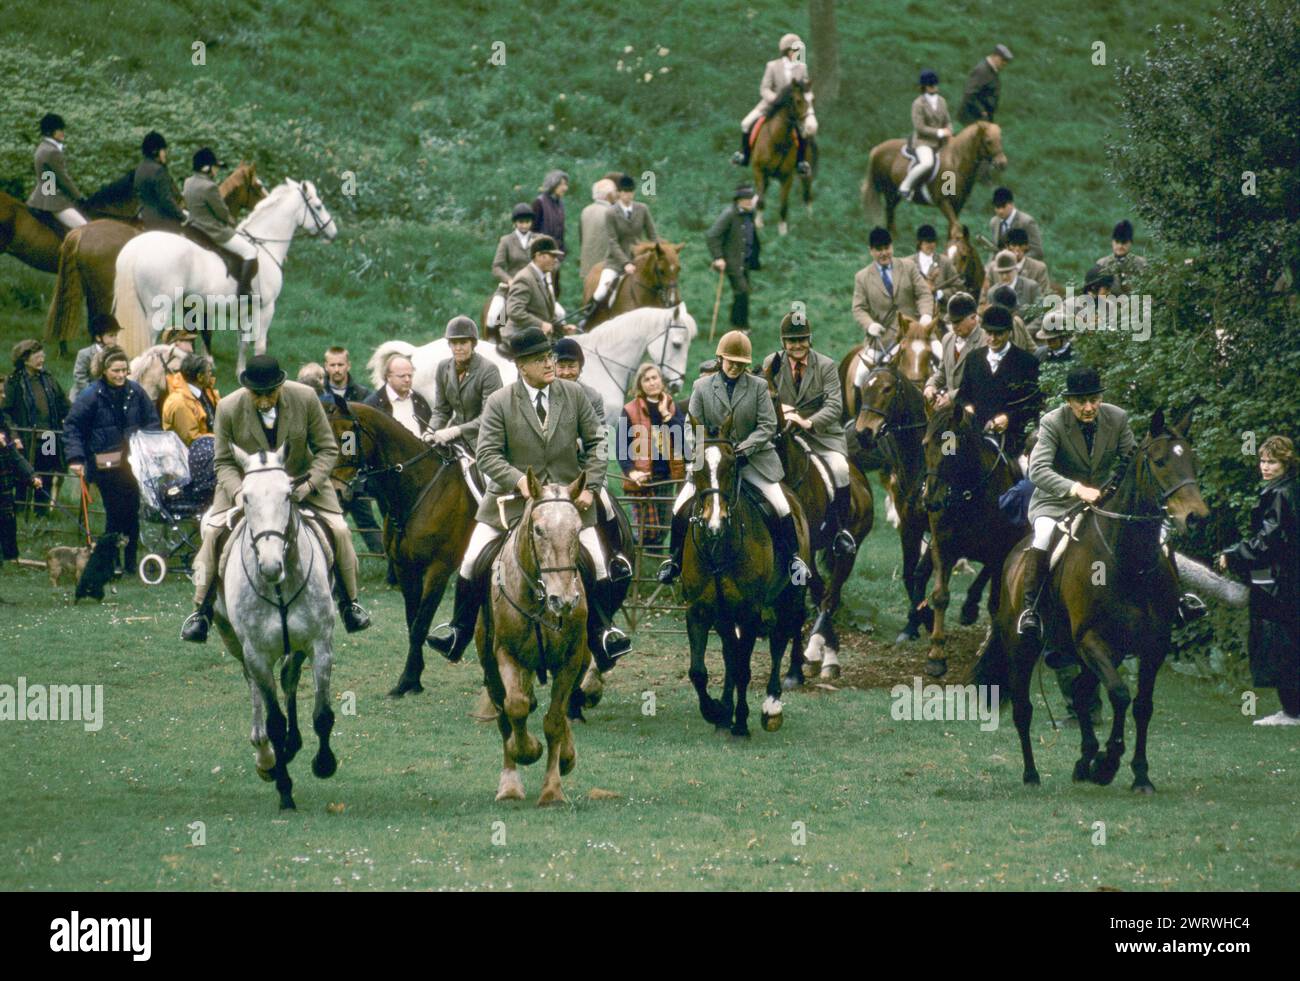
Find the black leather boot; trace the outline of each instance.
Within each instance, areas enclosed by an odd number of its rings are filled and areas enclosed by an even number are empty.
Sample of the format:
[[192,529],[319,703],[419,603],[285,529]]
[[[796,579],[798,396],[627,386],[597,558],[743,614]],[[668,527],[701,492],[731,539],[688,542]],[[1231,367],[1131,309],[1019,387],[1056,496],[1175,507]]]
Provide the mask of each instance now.
[[789,574],[793,582],[800,585],[806,584],[811,577],[811,573],[799,553],[798,540],[794,522],[793,514],[788,514],[780,520],[779,526],[777,548],[790,557],[789,564]]
[[425,641],[429,646],[443,655],[448,661],[455,663],[460,661],[467,646],[473,638],[475,626],[483,597],[478,583],[458,575],[455,588],[453,616],[451,621],[438,626],[436,630],[449,629],[448,637],[436,638],[431,634]]
[[349,596],[343,584],[342,576],[336,566],[335,571],[335,592],[340,616],[348,633],[355,633],[367,629],[371,623],[368,613],[353,597]]
[[258,260],[255,256],[253,259],[246,259],[242,260],[237,279],[237,294],[244,297],[251,297],[252,290],[251,285],[258,272]]
[[1050,558],[1048,551],[1031,548],[1031,560],[1027,566],[1024,587],[1024,609],[1018,621],[1017,632],[1041,640],[1042,626],[1037,609],[1042,591],[1050,576],[1049,564]]
[[689,506],[683,505],[681,512],[673,514],[670,527],[670,557],[662,563],[657,573],[658,582],[665,585],[671,584],[681,573],[682,569],[681,564],[686,535],[688,519],[687,512]]
[[613,617],[611,592],[614,584],[609,580],[596,580],[587,591],[588,607],[587,633],[589,646],[597,668],[603,673],[612,669],[618,659],[630,650],[631,642],[625,633],[613,624]]
[[742,131],[740,149],[731,157],[731,162],[738,166],[748,166],[750,161],[750,148],[749,141],[750,135],[749,131]]
[[802,176],[811,176],[811,166],[805,159],[806,154],[807,142],[801,135],[797,140],[797,157],[796,170]]
[[850,556],[856,554],[857,544],[848,529],[851,519],[851,487],[837,487],[831,507],[831,521],[837,529],[832,545],[834,551],[839,555]]
[[195,643],[206,643],[213,616],[213,610],[216,594],[216,582],[210,583],[202,601],[196,605],[194,612],[183,622],[180,633],[180,640]]

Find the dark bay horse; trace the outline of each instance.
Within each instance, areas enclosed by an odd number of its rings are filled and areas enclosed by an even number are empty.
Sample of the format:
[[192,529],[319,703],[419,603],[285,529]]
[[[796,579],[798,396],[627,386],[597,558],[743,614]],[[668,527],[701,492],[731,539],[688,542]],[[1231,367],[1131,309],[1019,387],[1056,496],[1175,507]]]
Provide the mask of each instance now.
[[535,704],[534,681],[552,677],[551,699],[542,724],[547,744],[547,769],[537,806],[566,802],[559,779],[577,764],[571,723],[565,713],[582,673],[592,659],[586,640],[587,602],[578,563],[582,518],[575,502],[586,488],[585,472],[569,485],[541,485],[530,466],[526,473],[529,496],[523,515],[508,536],[492,576],[483,613],[476,626],[476,645],[481,654],[487,691],[496,710],[504,757],[496,800],[525,799],[517,764],[529,765],[541,757],[541,743],[527,731],[527,719]]
[[[749,736],[747,692],[751,676],[751,659],[757,637],[766,632],[770,639],[771,667],[762,710],[762,725],[769,732],[780,728],[783,718],[780,664],[787,643],[800,644],[805,617],[806,584],[792,582],[785,567],[779,568],[773,540],[758,505],[743,490],[728,418],[720,429],[711,433],[696,450],[702,464],[690,474],[695,489],[684,553],[681,579],[691,654],[690,676],[705,720],[737,737]],[[722,644],[725,670],[722,701],[710,697],[705,656],[710,630],[716,630]],[[810,561],[807,524],[798,497],[790,498],[803,559]]]
[[969,226],[960,223],[956,228],[957,236],[949,241],[946,251],[956,270],[962,279],[965,292],[978,299],[985,275],[985,268],[977,250],[971,240]]
[[[632,260],[636,270],[633,274],[624,275],[619,282],[612,301],[603,302],[587,319],[585,329],[590,331],[600,324],[620,314],[642,307],[672,308],[680,302],[680,255],[686,243],[675,244],[660,240],[653,242],[639,242],[634,246]],[[600,273],[604,266],[602,262],[594,265],[584,281],[583,304],[589,302],[599,281]]]
[[[980,121],[965,127],[942,148],[939,157],[939,169],[934,180],[925,186],[931,199],[948,220],[948,238],[951,242],[957,238],[958,216],[975,185],[980,165],[987,160],[996,170],[1007,166],[1007,159],[1002,147],[1000,126],[991,122]],[[894,139],[877,144],[870,153],[867,173],[861,185],[863,203],[869,214],[878,213],[880,199],[884,200],[885,222],[891,233],[895,231],[894,215],[900,199],[898,188],[905,177],[911,163],[900,152],[906,140]],[[945,193],[945,173],[952,173],[951,193]]]
[[[929,421],[923,442],[926,470],[923,499],[929,515],[933,583],[929,599],[934,615],[926,673],[937,678],[946,673],[944,620],[949,600],[948,585],[954,563],[964,556],[1000,573],[1007,555],[1021,537],[1021,529],[1009,521],[997,504],[999,497],[1021,478],[1020,465],[1004,453],[999,440],[978,431],[971,415],[955,403],[949,403],[936,410]],[[1001,580],[995,577],[990,599],[990,615],[996,615]]]
[[[839,678],[838,640],[832,618],[840,606],[843,588],[854,568],[856,556],[840,554],[832,548],[833,533],[828,521],[834,493],[827,485],[829,475],[798,436],[800,428],[786,421],[782,404],[774,393],[773,400],[778,419],[778,435],[773,443],[785,472],[783,482],[801,502],[808,525],[810,551],[815,558],[819,556],[830,577],[825,577],[815,562],[809,566],[813,574],[809,584],[812,601],[818,612],[805,649],[794,647],[783,685],[788,690],[804,683],[802,667],[805,662],[816,668],[820,665],[819,677],[826,679]],[[874,523],[874,502],[867,478],[850,462],[850,523],[848,528],[860,550]],[[774,359],[767,372],[769,387],[773,385],[778,362]]]
[[[1070,523],[1071,535],[1042,596],[1045,639],[1058,651],[1077,654],[1087,668],[1075,681],[1072,694],[1080,725],[1081,751],[1072,778],[1108,786],[1114,779],[1124,754],[1125,717],[1132,696],[1116,669],[1125,655],[1139,657],[1138,694],[1132,702],[1136,731],[1132,790],[1144,794],[1155,793],[1147,771],[1146,745],[1157,673],[1167,655],[1180,592],[1174,569],[1160,543],[1161,524],[1168,516],[1179,530],[1209,514],[1197,484],[1195,457],[1185,431],[1190,413],[1177,425],[1166,426],[1162,409],[1153,415],[1147,434],[1104,497],[1096,505],[1082,505]],[[1026,784],[1040,784],[1032,753],[1030,679],[1041,652],[1039,644],[1016,630],[1023,603],[1023,583],[1030,537],[1024,538],[1007,558],[1003,571],[1001,601],[973,674],[974,683],[1009,687],[1024,764],[1023,779]],[[1104,757],[1098,758],[1099,746],[1088,707],[1101,680],[1105,685],[1114,714]]]
[[[788,233],[788,202],[797,166],[799,130],[808,141],[816,134],[817,124],[813,107],[814,95],[810,87],[796,83],[791,85],[785,97],[762,122],[751,149],[751,164],[754,176],[754,186],[758,193],[758,210],[755,216],[756,225],[762,228],[762,214],[769,182],[774,178],[780,181],[781,186],[778,230],[782,236]],[[807,209],[811,210],[813,174],[806,176],[800,175],[803,197]],[[808,152],[807,161],[815,172],[816,165],[815,152]],[[815,151],[816,143],[809,149]]]
[[408,632],[408,650],[404,669],[389,697],[422,691],[421,677],[424,667],[424,644],[449,579],[458,569],[472,530],[477,505],[452,449],[427,446],[386,413],[359,403],[347,403],[348,415],[333,407],[327,413],[340,448],[339,462],[331,476],[342,497],[349,500],[366,478],[385,506],[384,542],[386,555],[394,564],[403,595]]
[[[7,252],[24,263],[40,271],[54,273],[58,268],[60,245],[63,237],[43,221],[21,200],[0,190],[0,253]],[[90,219],[113,219],[119,222],[130,222],[140,206],[132,191],[132,176],[129,172],[125,177],[112,182],[99,189],[87,200],[86,217]]]
[[[78,341],[82,334],[81,312],[84,307],[88,319],[99,313],[111,313],[113,305],[113,285],[117,256],[126,243],[142,231],[140,224],[120,221],[95,220],[82,227],[69,232],[57,250],[57,277],[45,329],[45,343],[51,347],[56,340],[64,352],[69,343]],[[242,161],[220,184],[220,191],[227,206],[235,217],[252,208],[268,194],[252,162]],[[211,330],[203,333],[206,348],[211,352]]]

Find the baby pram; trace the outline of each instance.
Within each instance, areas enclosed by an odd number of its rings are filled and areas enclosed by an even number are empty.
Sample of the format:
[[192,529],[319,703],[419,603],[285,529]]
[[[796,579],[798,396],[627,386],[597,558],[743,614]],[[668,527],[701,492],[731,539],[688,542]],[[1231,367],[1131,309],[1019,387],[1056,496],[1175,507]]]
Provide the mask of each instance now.
[[142,581],[149,585],[161,584],[170,568],[188,574],[191,561],[200,546],[199,519],[211,503],[215,486],[214,439],[211,435],[198,437],[187,449],[177,434],[170,431],[140,431],[130,436],[130,463],[141,489],[141,537],[143,554],[137,570]]

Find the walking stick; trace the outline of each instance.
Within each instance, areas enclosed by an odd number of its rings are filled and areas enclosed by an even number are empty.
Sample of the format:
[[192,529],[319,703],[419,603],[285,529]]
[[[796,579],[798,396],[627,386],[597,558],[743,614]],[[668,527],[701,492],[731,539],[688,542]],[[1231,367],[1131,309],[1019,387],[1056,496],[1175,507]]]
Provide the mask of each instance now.
[[90,498],[90,492],[83,472],[79,477],[80,489],[82,526],[84,530],[86,538],[86,544],[89,546],[93,544],[88,513],[88,506]]
[[714,304],[711,322],[709,338],[709,343],[712,344],[714,339],[722,292],[725,270],[719,270],[719,275]]

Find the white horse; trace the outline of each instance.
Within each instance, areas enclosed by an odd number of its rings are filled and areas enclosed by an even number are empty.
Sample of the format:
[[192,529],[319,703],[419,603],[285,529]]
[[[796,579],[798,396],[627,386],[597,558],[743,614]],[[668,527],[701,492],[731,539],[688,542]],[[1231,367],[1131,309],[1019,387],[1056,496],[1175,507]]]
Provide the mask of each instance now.
[[[642,307],[610,319],[589,333],[573,335],[584,351],[585,361],[582,381],[599,391],[604,400],[607,424],[616,425],[634,375],[644,357],[658,366],[670,391],[677,392],[685,380],[691,342],[698,336],[698,326],[683,302],[672,308]],[[366,363],[375,387],[384,386],[384,368],[391,355],[400,354],[411,359],[414,367],[413,387],[432,405],[436,402],[436,365],[452,355],[446,339],[437,339],[418,348],[408,342],[397,340],[383,342]],[[480,343],[475,350],[500,370],[503,386],[509,386],[519,377],[515,364],[502,356],[491,343]]]
[[[338,766],[328,741],[335,721],[329,694],[334,619],[329,560],[316,534],[303,523],[299,509],[291,504],[293,483],[284,467],[284,451],[247,453],[233,446],[234,458],[243,472],[242,491],[243,520],[230,540],[220,591],[214,607],[214,622],[229,653],[241,662],[252,695],[252,741],[258,775],[277,784],[281,809],[293,809],[292,783],[286,768],[303,744],[297,721],[297,689],[302,661],[311,657],[315,692],[313,727],[319,739],[319,750],[311,765],[317,778],[331,777]],[[276,664],[283,659],[278,678],[286,698],[287,720],[279,705],[276,689]]]
[[161,330],[175,321],[193,329],[206,325],[215,329],[223,322],[240,331],[237,369],[243,371],[250,334],[256,355],[265,353],[268,331],[283,284],[283,263],[297,229],[332,240],[337,235],[337,224],[325,208],[312,181],[286,180],[263,199],[239,225],[239,232],[258,247],[258,271],[251,284],[253,300],[244,311],[236,293],[236,281],[228,274],[221,258],[184,237],[168,232],[146,232],[129,241],[117,258],[114,285],[114,313],[122,328],[119,343],[134,358],[155,342]]

